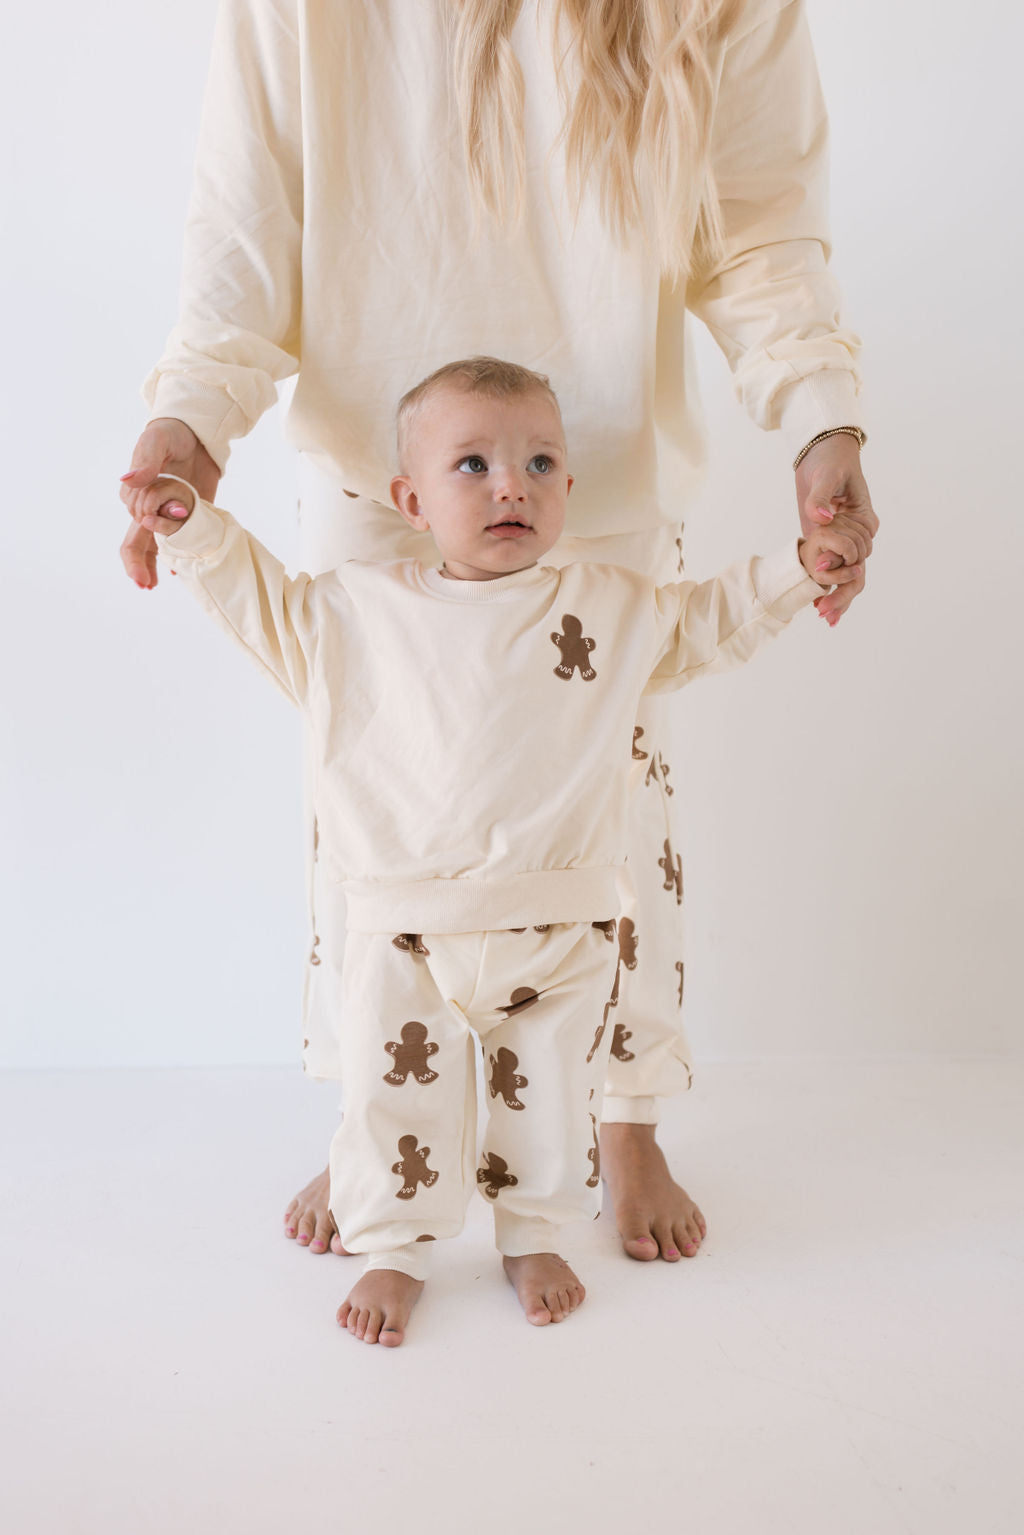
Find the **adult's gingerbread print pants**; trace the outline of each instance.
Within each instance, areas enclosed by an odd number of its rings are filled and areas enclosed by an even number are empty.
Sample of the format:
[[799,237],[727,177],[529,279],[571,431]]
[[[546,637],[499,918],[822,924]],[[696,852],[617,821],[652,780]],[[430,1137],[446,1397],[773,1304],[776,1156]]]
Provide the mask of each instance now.
[[[623,955],[618,984],[615,1044],[605,1085],[604,1122],[655,1123],[658,1099],[684,1091],[691,1082],[691,1056],[683,1025],[683,883],[676,826],[680,796],[673,782],[667,741],[672,695],[658,695],[642,700],[633,747],[634,779],[628,857],[636,899],[622,911]],[[429,536],[410,529],[393,509],[344,492],[303,457],[300,461],[301,492],[300,523],[302,568],[314,573],[332,568],[346,558],[382,561],[413,557],[436,564],[436,550]],[[339,985],[346,938],[344,899],[338,887],[320,878],[321,870],[313,856],[315,808],[307,792],[310,946],[305,978],[303,1063],[313,1077],[344,1080],[339,1051]],[[564,538],[544,559],[551,564],[587,559],[622,564],[665,582],[678,579],[682,573],[681,542],[672,529],[597,539]]]
[[[615,924],[611,921],[467,934],[350,934],[344,962],[340,1050],[345,1092],[344,1119],[330,1147],[331,1209],[345,1248],[369,1255],[370,1266],[393,1268],[425,1278],[432,1241],[459,1233],[474,1189],[493,1210],[496,1246],[506,1256],[558,1250],[558,1230],[567,1223],[594,1219],[600,1210],[599,1125],[601,1089],[614,1036],[614,1008],[609,1004],[620,957]],[[482,1051],[486,1124],[477,1158],[476,1050]]]

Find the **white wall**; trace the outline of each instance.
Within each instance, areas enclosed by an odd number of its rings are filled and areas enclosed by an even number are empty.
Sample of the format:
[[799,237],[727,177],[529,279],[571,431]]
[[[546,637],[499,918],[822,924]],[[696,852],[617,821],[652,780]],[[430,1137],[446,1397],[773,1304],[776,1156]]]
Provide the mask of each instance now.
[[[1015,611],[1021,544],[1018,476],[1021,332],[1015,268],[1022,230],[1005,148],[1021,139],[1010,6],[975,5],[968,34],[938,26],[926,0],[866,0],[857,7],[812,0],[812,17],[833,123],[835,261],[852,325],[865,337],[872,434],[864,459],[883,526],[864,595],[834,633],[809,618],[753,666],[682,696],[673,776],[686,805],[689,1018],[701,1058],[811,1051],[1018,1050],[1020,1004],[1012,985],[1020,924],[1021,649]],[[213,5],[206,0],[114,0],[89,12],[62,0],[46,8],[21,7],[7,38],[18,69],[5,91],[17,137],[7,196],[6,515],[0,520],[3,560],[3,1065],[72,1065],[290,1062],[296,1056],[298,983],[304,937],[297,721],[238,652],[218,640],[165,574],[156,593],[140,593],[124,578],[116,552],[125,521],[115,491],[144,415],[136,390],[173,319],[180,240]],[[780,446],[742,416],[716,351],[701,348],[713,442],[713,479],[688,523],[688,568],[698,574],[779,539],[795,522],[791,475]],[[237,449],[224,495],[287,560],[294,555],[294,474],[275,418]]]

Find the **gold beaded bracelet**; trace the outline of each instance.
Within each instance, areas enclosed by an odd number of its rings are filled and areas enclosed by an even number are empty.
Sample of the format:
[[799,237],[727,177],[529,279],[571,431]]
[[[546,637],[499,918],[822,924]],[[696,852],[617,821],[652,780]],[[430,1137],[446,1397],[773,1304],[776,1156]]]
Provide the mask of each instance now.
[[823,440],[837,434],[845,434],[853,436],[857,439],[859,447],[863,447],[867,435],[861,428],[851,425],[847,425],[828,429],[820,433],[805,445],[794,461],[792,466],[795,470],[810,450]]

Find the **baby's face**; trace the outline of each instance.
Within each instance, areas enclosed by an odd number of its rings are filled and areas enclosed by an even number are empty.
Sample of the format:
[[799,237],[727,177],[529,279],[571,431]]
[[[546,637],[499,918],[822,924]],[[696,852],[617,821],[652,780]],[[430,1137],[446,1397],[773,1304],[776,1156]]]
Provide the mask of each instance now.
[[442,386],[422,402],[407,439],[405,472],[391,482],[395,504],[412,526],[430,531],[444,560],[446,574],[459,579],[490,580],[534,565],[558,540],[564,525],[566,502],[572,481],[567,471],[564,434],[558,409],[547,396],[539,392],[504,402]]

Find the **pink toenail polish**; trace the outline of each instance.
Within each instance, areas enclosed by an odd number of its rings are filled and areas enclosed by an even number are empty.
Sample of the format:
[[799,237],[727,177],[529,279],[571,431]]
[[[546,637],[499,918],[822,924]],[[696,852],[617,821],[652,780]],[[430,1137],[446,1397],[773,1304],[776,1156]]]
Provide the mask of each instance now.
[[313,1249],[318,1250],[323,1250],[324,1244],[319,1238],[311,1244]]
[[288,1236],[294,1236],[295,1232],[295,1228],[293,1226],[289,1226],[285,1228]]
[[678,1250],[674,1249],[668,1249],[668,1256],[679,1256]]

